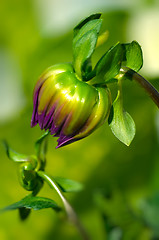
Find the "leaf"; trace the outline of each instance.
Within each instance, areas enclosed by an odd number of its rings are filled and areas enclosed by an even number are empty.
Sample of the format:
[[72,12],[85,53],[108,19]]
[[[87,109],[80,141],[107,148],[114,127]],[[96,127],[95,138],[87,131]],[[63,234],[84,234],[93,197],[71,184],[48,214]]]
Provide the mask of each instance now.
[[81,78],[81,77],[86,78],[86,77],[92,69],[91,62],[90,58],[96,46],[98,35],[99,32],[101,27],[102,21],[100,18],[101,14],[94,14],[84,20],[74,29],[73,48],[73,61],[75,70],[78,76]]
[[8,206],[1,210],[3,211],[19,209],[24,208],[28,209],[39,210],[47,208],[52,208],[57,211],[61,210],[60,209],[60,207],[51,199],[41,197],[37,197],[30,195],[27,196],[21,200],[20,201]]
[[46,153],[47,149],[46,138],[49,134],[49,131],[47,131],[35,142],[35,146],[36,154],[40,159],[44,160],[45,158]]
[[74,29],[74,36],[76,36],[79,31],[84,25],[90,21],[95,19],[99,19],[101,17],[101,13],[95,13],[97,14],[93,14],[81,21]]
[[99,33],[102,23],[102,19],[94,19],[96,20],[92,20],[88,22],[84,25],[80,29],[78,32],[78,35],[77,33],[75,37],[74,35],[73,42],[73,51],[76,47],[76,44],[78,40],[82,38],[84,35],[90,31],[94,30],[95,31],[98,33]]
[[99,61],[96,66],[95,68],[96,72],[97,80],[95,80],[99,83],[102,82],[106,82],[113,78],[118,74],[120,70],[123,57],[123,49],[120,43],[118,43],[107,51]]
[[76,181],[60,177],[55,177],[53,178],[54,180],[63,192],[77,192],[82,190],[83,189],[83,185],[80,183]]
[[130,43],[126,44],[122,44],[123,50],[124,50],[124,54],[123,65],[132,69],[137,72],[142,68],[143,63],[143,59],[142,50],[140,46],[137,41],[133,41]]
[[95,48],[97,40],[97,32],[95,30],[91,30],[82,36],[77,42],[74,48],[73,55],[73,60],[74,58],[73,64],[74,62],[74,68],[76,72],[79,77],[82,77],[82,71],[84,63],[90,58]]
[[13,161],[16,162],[22,163],[28,161],[28,158],[29,156],[22,154],[18,153],[11,149],[6,141],[3,141],[3,143],[5,147],[8,158]]
[[108,122],[111,129],[114,135],[122,142],[126,145],[129,146],[135,135],[135,124],[131,116],[123,109],[121,99],[120,92],[118,92],[118,95],[116,99],[113,104],[113,106],[111,110],[111,114],[110,114]]

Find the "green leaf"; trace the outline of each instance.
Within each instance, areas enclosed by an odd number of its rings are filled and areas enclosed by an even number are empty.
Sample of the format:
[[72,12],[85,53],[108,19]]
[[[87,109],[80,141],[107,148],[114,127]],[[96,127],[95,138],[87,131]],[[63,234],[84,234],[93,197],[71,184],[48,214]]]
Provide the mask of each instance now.
[[120,70],[123,57],[123,49],[120,43],[118,43],[107,51],[99,61],[96,66],[95,68],[96,72],[96,76],[97,76],[96,82],[100,83],[101,82],[106,82],[113,78],[118,74]]
[[97,14],[93,14],[81,21],[74,29],[74,36],[76,36],[79,31],[84,25],[90,21],[95,19],[99,19],[101,17],[101,13],[95,13]]
[[6,141],[3,141],[4,146],[6,150],[7,155],[9,159],[15,162],[24,163],[22,162],[27,162],[29,157],[29,156],[22,154],[18,153],[11,149]]
[[73,53],[73,60],[74,58],[73,64],[74,62],[74,67],[75,71],[80,78],[82,77],[82,73],[83,67],[85,63],[91,56],[94,51],[96,45],[97,39],[97,34],[96,30],[91,30],[85,34],[79,39],[75,45]]
[[21,200],[20,201],[8,206],[1,210],[3,211],[19,209],[24,208],[28,209],[39,210],[47,208],[51,208],[59,212],[60,208],[56,203],[56,202],[51,199],[42,197],[37,197],[30,195],[27,196]]
[[49,131],[47,131],[35,142],[35,146],[36,154],[40,159],[44,160],[45,158],[46,153],[47,149],[47,145],[46,138],[49,134]]
[[80,183],[76,181],[60,177],[55,177],[53,178],[54,180],[63,192],[77,192],[82,190],[83,189],[83,185]]
[[101,14],[94,14],[84,20],[74,29],[73,48],[73,58],[74,68],[77,74],[80,78],[86,78],[86,74],[87,75],[92,71],[91,60],[90,58],[95,48],[97,42],[98,34],[100,30],[102,22],[100,18]]
[[126,44],[122,44],[122,45],[124,52],[124,57],[123,61],[124,61],[122,65],[130,68],[137,72],[140,70],[143,64],[143,59],[142,50],[140,46],[137,41],[133,41],[130,43]]
[[131,116],[123,109],[121,95],[119,91],[116,99],[113,104],[109,118],[108,122],[111,129],[114,135],[122,142],[126,145],[129,146],[135,135],[135,124]]
[[78,35],[77,33],[75,37],[74,35],[73,42],[73,51],[76,47],[76,44],[78,40],[82,38],[83,36],[84,35],[90,31],[94,30],[95,31],[98,33],[99,33],[102,23],[102,19],[94,19],[96,20],[92,20],[88,22],[84,25],[80,29],[78,32]]

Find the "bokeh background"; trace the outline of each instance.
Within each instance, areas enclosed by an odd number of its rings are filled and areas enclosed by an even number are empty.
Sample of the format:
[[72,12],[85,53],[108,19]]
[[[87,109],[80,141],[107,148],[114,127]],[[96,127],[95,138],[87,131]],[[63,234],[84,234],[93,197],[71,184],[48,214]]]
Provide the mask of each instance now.
[[[72,61],[72,47],[71,43],[73,35],[72,28],[83,18],[93,13],[102,12],[104,21],[103,28],[109,30],[109,37],[106,43],[97,50],[93,58],[94,64],[107,49],[117,42],[130,42],[136,39],[142,47],[144,58],[144,64],[141,74],[147,78],[159,91],[159,0],[149,0],[86,0],[1,0],[0,9],[0,138],[7,140],[12,148],[21,153],[30,154],[34,153],[34,142],[41,134],[40,127],[30,128],[30,122],[32,111],[32,98],[33,88],[37,79],[44,69],[56,63]],[[85,187],[82,192],[66,195],[75,209],[92,240],[117,240],[121,239],[128,240],[142,240],[159,239],[159,112],[155,105],[143,90],[133,82],[125,82],[123,87],[125,108],[134,118],[136,125],[136,135],[131,145],[126,147],[115,138],[111,132],[107,123],[101,127],[88,137],[80,141],[56,150],[56,138],[49,137],[49,142],[46,171],[51,175],[64,177],[80,181]],[[0,240],[7,240],[64,240],[78,240],[82,239],[75,227],[52,210],[33,211],[31,216],[25,222],[21,222],[17,211],[7,212],[0,216]],[[6,156],[4,148],[0,144],[0,209],[23,198],[27,193],[19,184],[17,175],[18,166],[10,161]],[[46,185],[39,196],[51,197],[61,204],[57,195]]]

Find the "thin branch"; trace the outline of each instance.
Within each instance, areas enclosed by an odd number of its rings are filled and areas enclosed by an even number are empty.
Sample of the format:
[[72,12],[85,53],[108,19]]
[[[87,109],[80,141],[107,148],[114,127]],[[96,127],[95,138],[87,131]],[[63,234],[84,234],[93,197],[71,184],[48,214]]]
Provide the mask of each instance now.
[[89,240],[89,236],[88,236],[77,215],[72,207],[66,199],[60,189],[56,183],[57,182],[54,182],[52,178],[49,177],[46,173],[42,171],[38,171],[37,174],[44,180],[48,183],[51,188],[56,190],[56,191],[60,197],[62,201],[69,219],[77,228],[83,239],[84,240]]
[[145,90],[149,95],[154,102],[158,107],[159,109],[159,93],[155,87],[149,82],[136,72],[131,69],[127,67],[122,67],[120,71],[121,71],[121,74],[125,75],[131,80],[135,80],[139,85],[145,89]]

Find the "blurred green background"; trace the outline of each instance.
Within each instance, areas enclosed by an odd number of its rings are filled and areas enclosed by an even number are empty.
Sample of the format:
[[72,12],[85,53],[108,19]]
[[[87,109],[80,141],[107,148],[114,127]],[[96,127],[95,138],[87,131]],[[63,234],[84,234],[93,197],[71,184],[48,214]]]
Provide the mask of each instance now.
[[[93,58],[94,64],[105,51],[118,41],[123,42],[130,42],[135,39],[141,44],[144,56],[144,66],[140,73],[147,78],[159,91],[159,2],[154,0],[136,0],[132,1],[126,0],[39,0],[2,0],[0,6],[0,138],[7,140],[12,148],[21,153],[32,154],[34,150],[34,142],[41,134],[40,127],[30,128],[30,122],[32,111],[32,94],[35,83],[41,73],[48,67],[56,63],[72,61],[72,49],[71,43],[73,35],[72,28],[83,18],[95,12],[102,12],[104,21],[103,28],[109,30],[109,40],[97,50]],[[79,193],[69,194],[67,197],[79,216],[89,235],[91,240],[117,240],[121,239],[128,240],[140,240],[159,239],[159,124],[159,116],[158,109],[143,90],[133,82],[125,82],[123,87],[125,108],[135,120],[136,126],[136,135],[130,147],[126,147],[115,138],[106,124],[97,130],[90,136],[80,141],[56,150],[56,138],[49,137],[49,142],[46,171],[51,175],[69,178],[82,182],[85,186],[84,190]],[[17,210],[0,215],[0,240],[53,240],[78,240],[82,239],[76,228],[52,210],[33,211],[31,216],[24,222],[20,221]],[[18,171],[18,166],[10,161],[6,156],[4,148],[0,144],[0,209],[24,197],[27,193],[19,184],[17,175]],[[39,196],[51,197],[61,204],[57,195],[46,185]]]

